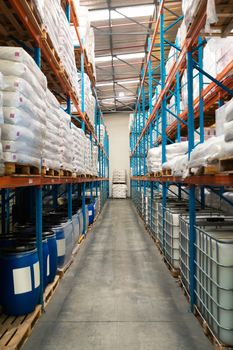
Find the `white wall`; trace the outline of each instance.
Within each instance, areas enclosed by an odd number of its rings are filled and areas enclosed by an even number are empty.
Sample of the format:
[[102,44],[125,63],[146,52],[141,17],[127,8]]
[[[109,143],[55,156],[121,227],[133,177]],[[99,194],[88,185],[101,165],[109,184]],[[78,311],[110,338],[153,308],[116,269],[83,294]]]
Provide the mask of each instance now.
[[[130,156],[129,158],[130,153],[129,132],[129,113],[113,113],[108,115],[104,115],[104,119],[107,129],[109,136],[109,150],[110,156],[109,154],[110,160],[109,158],[110,164],[110,181],[112,178],[112,174],[114,169],[126,169],[127,171],[128,179],[127,183],[128,187],[128,193],[129,195],[130,187],[129,177],[130,171]],[[110,182],[110,190],[111,188],[111,180]]]

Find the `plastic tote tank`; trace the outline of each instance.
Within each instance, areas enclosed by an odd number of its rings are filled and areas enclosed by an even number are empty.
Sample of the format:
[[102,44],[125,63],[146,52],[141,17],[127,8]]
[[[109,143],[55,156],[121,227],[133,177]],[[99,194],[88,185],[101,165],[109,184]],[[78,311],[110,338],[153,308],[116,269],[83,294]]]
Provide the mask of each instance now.
[[9,315],[24,315],[33,311],[38,303],[39,301],[40,277],[38,255],[35,246],[31,245],[20,245],[16,247],[6,248],[0,250],[0,278],[1,282],[0,297],[0,303],[3,308],[3,312]]
[[[189,277],[190,270],[189,263],[189,215],[184,216],[180,216],[180,268],[181,280],[188,293],[189,291],[189,282],[190,284]],[[196,227],[205,229],[207,227],[217,228],[230,227],[233,225],[233,217],[225,217],[222,213],[215,210],[212,211],[204,209],[196,213]]]
[[208,227],[203,230],[197,227],[196,232],[196,295],[198,308],[217,337],[222,343],[233,346],[233,227],[229,228],[216,229]]

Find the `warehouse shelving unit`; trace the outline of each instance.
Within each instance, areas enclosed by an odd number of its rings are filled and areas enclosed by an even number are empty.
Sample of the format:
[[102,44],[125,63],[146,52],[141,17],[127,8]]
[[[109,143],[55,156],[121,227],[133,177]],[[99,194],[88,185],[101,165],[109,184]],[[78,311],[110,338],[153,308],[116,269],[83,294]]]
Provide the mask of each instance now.
[[[107,133],[105,131],[104,144],[100,144],[100,138],[97,137],[97,131],[103,121],[101,111],[97,99],[95,87],[95,80],[91,66],[88,61],[83,44],[80,37],[78,27],[78,16],[74,5],[73,0],[68,0],[63,2],[67,19],[73,23],[80,45],[80,56],[81,64],[80,68],[83,78],[85,69],[92,83],[92,88],[96,98],[96,108],[95,127],[94,129],[85,113],[85,106],[84,101],[80,107],[78,97],[73,88],[66,72],[62,65],[49,37],[42,25],[36,10],[30,1],[24,0],[20,1],[14,0],[0,1],[0,7],[1,11],[0,20],[2,30],[5,34],[1,40],[1,45],[20,46],[33,55],[38,66],[42,69],[48,80],[48,85],[51,90],[55,90],[60,101],[66,101],[66,112],[70,114],[72,118],[72,122],[82,127],[83,131],[89,134],[92,145],[96,144],[98,147],[99,170],[98,177],[82,176],[73,177],[63,176],[22,175],[4,176],[0,177],[1,199],[2,229],[9,227],[10,213],[10,203],[17,190],[21,188],[29,193],[35,205],[35,214],[37,246],[40,264],[40,301],[43,306],[43,270],[42,247],[42,218],[43,200],[46,195],[52,195],[54,208],[56,209],[60,186],[65,186],[68,206],[68,218],[72,219],[72,195],[77,191],[81,197],[83,213],[85,213],[85,203],[86,191],[89,190],[91,197],[100,196],[101,204],[102,208],[108,196],[109,192],[108,178],[109,174],[109,142]],[[71,102],[77,110],[77,115],[71,114]],[[84,233],[87,225],[84,214]],[[84,95],[84,88],[82,92]]]
[[[187,30],[186,38],[180,48],[175,39],[175,34],[170,40],[166,38],[171,28],[177,28],[177,23],[181,24],[183,18],[179,11],[172,11],[172,21],[166,26],[166,20],[171,14],[166,5],[166,0],[161,0],[157,14],[157,18],[152,39],[148,40],[148,52],[146,61],[142,70],[140,86],[138,90],[138,97],[135,108],[134,122],[130,132],[131,162],[131,187],[136,196],[139,191],[142,199],[150,192],[151,207],[155,195],[159,187],[162,186],[163,226],[164,226],[168,189],[170,185],[178,186],[178,198],[182,198],[182,189],[188,189],[189,201],[189,248],[190,284],[190,308],[194,313],[196,304],[195,285],[195,212],[196,202],[195,189],[200,186],[201,194],[201,206],[205,208],[205,199],[204,190],[205,186],[212,190],[222,198],[222,191],[224,186],[233,186],[233,175],[228,173],[221,173],[213,175],[209,174],[184,178],[171,176],[165,173],[149,175],[147,173],[146,162],[147,150],[155,146],[162,145],[162,164],[166,162],[166,145],[175,142],[180,142],[182,135],[188,136],[188,157],[196,145],[194,137],[195,129],[199,126],[200,143],[204,143],[204,125],[214,124],[214,111],[221,105],[223,100],[230,99],[233,95],[233,82],[228,73],[232,72],[233,60],[214,78],[203,70],[203,48],[206,42],[201,30],[205,26],[207,7],[207,0],[201,0],[195,18]],[[181,112],[179,95],[181,86],[181,78],[186,68],[187,72],[188,108]],[[193,71],[194,67],[199,73],[199,95],[194,101],[193,94]],[[175,48],[175,61],[167,74],[166,70],[166,64],[169,60],[167,53],[167,48]],[[173,98],[175,102],[175,112],[169,109],[167,104]],[[170,113],[176,119],[171,125],[167,125],[167,117]],[[222,33],[226,34],[226,30],[230,28],[229,24],[221,23]],[[212,82],[206,86],[202,83],[204,75]],[[222,6],[222,1],[217,1],[217,9]],[[160,57],[156,56],[156,50],[159,46]],[[160,122],[162,127],[159,133],[159,126]],[[209,118],[204,114],[208,111]],[[156,135],[155,142],[152,137]],[[230,201],[226,200],[229,204],[233,205]],[[156,95],[153,101],[153,94]],[[229,3],[229,13],[231,4]]]

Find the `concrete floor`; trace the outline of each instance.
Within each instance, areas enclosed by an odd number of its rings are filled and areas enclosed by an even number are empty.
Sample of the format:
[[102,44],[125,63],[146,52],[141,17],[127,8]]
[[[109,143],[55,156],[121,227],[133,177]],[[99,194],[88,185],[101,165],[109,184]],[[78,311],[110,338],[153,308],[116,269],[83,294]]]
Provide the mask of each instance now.
[[153,242],[145,230],[130,200],[109,200],[106,205],[92,232],[80,249],[75,261],[62,280],[56,292],[45,313],[38,322],[23,349],[64,350],[69,349],[92,350],[206,350],[212,347],[194,316],[188,312],[188,304],[176,280],[172,278],[161,258]]

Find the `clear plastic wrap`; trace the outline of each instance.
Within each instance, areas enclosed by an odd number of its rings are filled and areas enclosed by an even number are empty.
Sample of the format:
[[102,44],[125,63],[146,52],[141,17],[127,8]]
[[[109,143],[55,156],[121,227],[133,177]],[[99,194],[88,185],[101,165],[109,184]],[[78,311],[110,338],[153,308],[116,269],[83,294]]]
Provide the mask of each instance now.
[[[18,47],[7,47],[3,46],[5,47],[0,47],[0,59],[1,65],[6,66],[7,65],[9,70],[9,65],[11,65],[13,70],[16,66],[15,65],[16,63],[20,63],[22,64],[29,69],[44,90],[45,91],[47,87],[47,82],[46,78],[31,56],[22,48]],[[18,76],[19,75],[13,73],[13,71],[9,74],[5,74],[3,70],[1,68],[0,71],[5,75],[14,75]]]
[[46,105],[44,101],[45,97],[45,93],[41,95],[42,96],[37,95],[37,91],[35,91],[31,85],[24,79],[14,76],[4,76],[3,81],[3,91],[10,92],[17,92],[23,95],[28,99],[34,104],[36,104],[38,108],[45,110],[46,109]]
[[233,119],[232,121],[224,123],[224,139],[226,142],[233,141]]
[[188,163],[188,167],[191,168],[198,168],[202,166],[205,166],[213,162],[223,155],[224,151],[224,136],[220,136],[218,137],[213,137],[207,140],[203,143],[197,145],[191,153],[189,162]]
[[218,22],[218,18],[217,16],[216,9],[215,0],[209,0],[207,1],[207,5],[206,14],[207,14],[206,19],[205,31],[208,32],[210,32],[210,25]]
[[224,105],[225,109],[225,121],[228,122],[232,121],[233,119],[233,98]]

